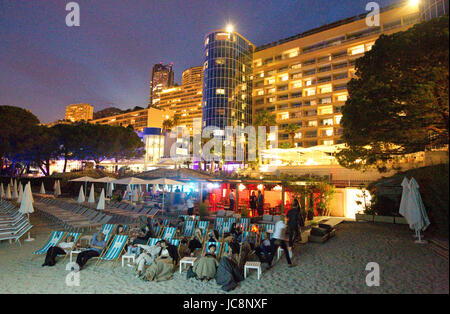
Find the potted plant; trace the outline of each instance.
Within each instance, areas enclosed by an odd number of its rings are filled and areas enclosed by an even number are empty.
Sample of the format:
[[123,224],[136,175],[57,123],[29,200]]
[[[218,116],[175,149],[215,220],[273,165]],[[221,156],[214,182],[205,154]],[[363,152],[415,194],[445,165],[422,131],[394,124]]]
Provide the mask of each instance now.
[[313,220],[315,212],[314,211],[314,200],[313,193],[310,193],[309,198],[308,204],[307,219],[309,220]]

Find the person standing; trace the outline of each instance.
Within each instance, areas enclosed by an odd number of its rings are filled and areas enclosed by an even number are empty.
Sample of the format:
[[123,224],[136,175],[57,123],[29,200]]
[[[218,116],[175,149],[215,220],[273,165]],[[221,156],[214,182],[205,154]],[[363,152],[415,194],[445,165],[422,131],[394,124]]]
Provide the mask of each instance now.
[[299,238],[299,227],[301,219],[300,216],[300,211],[299,204],[297,199],[294,199],[290,210],[286,213],[287,222],[289,237],[289,245],[292,249],[293,247],[293,242]]
[[297,266],[291,262],[291,252],[288,248],[286,242],[286,229],[287,227],[285,223],[283,217],[281,220],[276,223],[275,222],[275,226],[272,239],[271,240],[273,244],[274,250],[274,252],[277,252],[279,246],[283,249],[286,259],[287,262],[290,268],[291,267]]
[[188,215],[191,216],[194,214],[194,205],[193,201],[192,196],[190,193],[187,197],[186,201],[186,205],[188,209],[187,212]]
[[262,193],[259,189],[258,193],[257,202],[257,211],[259,216],[263,216],[264,214],[264,198]]
[[256,217],[257,200],[257,198],[255,194],[255,191],[252,191],[249,201],[249,203],[253,218],[255,215]]
[[230,205],[229,209],[230,211],[234,211],[235,205],[235,196],[233,191],[231,191],[229,195],[229,201]]

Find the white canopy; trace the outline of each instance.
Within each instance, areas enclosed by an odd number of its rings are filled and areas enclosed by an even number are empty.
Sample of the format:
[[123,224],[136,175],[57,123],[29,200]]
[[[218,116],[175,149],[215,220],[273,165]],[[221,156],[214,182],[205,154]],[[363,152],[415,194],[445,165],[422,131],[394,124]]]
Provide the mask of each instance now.
[[188,185],[188,183],[183,182],[170,179],[166,178],[157,178],[159,179],[149,180],[148,179],[147,184],[155,184],[172,185]]
[[130,185],[130,184],[134,185],[145,184],[152,184],[148,182],[150,181],[148,180],[144,180],[139,178],[131,177],[127,177],[129,178],[116,179],[118,180],[110,181],[115,184],[126,185]]
[[81,185],[79,195],[77,202],[80,204],[84,203],[85,201],[85,196],[83,191],[83,187]]
[[107,177],[106,175],[106,177],[95,179],[94,178],[92,182],[105,183],[109,183],[117,180],[118,179],[111,177]]
[[6,188],[5,197],[7,199],[11,199],[11,191],[10,184],[8,184]]
[[89,197],[88,202],[89,203],[95,203],[94,185],[93,183],[91,186]]
[[24,193],[19,211],[20,213],[29,214],[34,212],[34,209],[32,203],[33,203],[33,199],[31,189],[31,184],[29,183],[25,186]]
[[19,186],[19,192],[17,202],[20,203],[22,202],[24,192],[21,183]]
[[95,182],[96,179],[93,178],[88,176],[83,176],[85,177],[76,178],[78,179],[69,180],[69,182]]
[[40,194],[45,194],[46,193],[45,188],[43,182],[41,183]]
[[105,208],[105,192],[103,188],[102,189],[99,199],[97,206],[97,209],[100,210],[104,210]]

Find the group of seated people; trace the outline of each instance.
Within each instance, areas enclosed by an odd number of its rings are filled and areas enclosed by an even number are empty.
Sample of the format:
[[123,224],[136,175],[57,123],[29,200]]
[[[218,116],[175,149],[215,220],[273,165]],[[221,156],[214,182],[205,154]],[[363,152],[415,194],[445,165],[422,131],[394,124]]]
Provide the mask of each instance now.
[[[244,239],[244,233],[240,225],[234,223],[231,227],[230,231],[220,235],[217,230],[209,230],[204,238],[203,229],[195,228],[191,237],[183,237],[185,222],[183,218],[177,219],[173,222],[169,222],[168,226],[177,228],[175,238],[180,239],[179,245],[175,246],[166,240],[160,240],[152,245],[148,245],[150,238],[158,238],[159,234],[155,233],[155,229],[160,230],[157,226],[163,226],[161,219],[153,219],[143,216],[138,220],[138,226],[125,230],[122,225],[117,225],[109,238],[109,241],[105,241],[105,236],[100,229],[93,234],[90,246],[80,252],[77,256],[76,262],[80,271],[92,257],[99,257],[110,241],[118,234],[128,234],[128,241],[125,248],[126,255],[135,255],[135,265],[136,277],[146,281],[161,281],[171,279],[178,263],[183,257],[198,257],[193,265],[188,268],[187,278],[193,277],[199,280],[210,280],[215,278],[224,290],[228,291],[236,287],[238,282],[244,280],[242,276],[245,263],[253,250],[262,262],[263,261],[271,265],[273,257],[276,253],[277,246],[270,240],[267,233],[261,245],[257,246],[257,234],[251,233]],[[54,266],[56,256],[67,254],[72,247],[80,248],[80,243],[73,243],[73,238],[67,237],[64,241],[48,250],[43,266]],[[218,245],[223,245],[227,243],[228,251],[223,250],[223,256],[218,256]]]

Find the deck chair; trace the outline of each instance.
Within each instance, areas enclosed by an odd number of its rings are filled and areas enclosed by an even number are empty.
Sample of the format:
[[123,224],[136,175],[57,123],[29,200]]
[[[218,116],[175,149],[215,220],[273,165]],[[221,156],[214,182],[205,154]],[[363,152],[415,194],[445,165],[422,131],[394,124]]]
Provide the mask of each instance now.
[[178,247],[180,243],[180,239],[171,239],[167,241],[169,242],[169,243],[177,247]]
[[161,226],[157,226],[153,228],[155,232],[156,237],[157,236],[160,236],[161,233],[163,228]]
[[147,243],[148,246],[152,246],[157,245],[155,244],[163,239],[160,238],[149,238],[148,242]]
[[202,230],[202,235],[204,238],[206,234],[208,229],[209,223],[209,221],[199,221],[197,225],[197,229],[198,228]]
[[250,218],[241,218],[239,224],[241,227],[243,231],[247,231],[249,230],[250,222]]
[[229,217],[227,221],[230,222],[232,223],[230,224],[236,223],[236,217],[230,217],[230,219]]
[[46,254],[49,248],[53,246],[57,246],[60,241],[62,240],[65,235],[65,232],[63,231],[54,231],[50,234],[49,238],[46,243],[42,248],[38,250],[33,252],[34,255],[39,255]]
[[100,261],[112,261],[117,262],[117,261],[123,252],[125,248],[125,246],[128,240],[128,235],[115,235],[111,243],[108,247],[106,251],[105,249],[100,256],[98,258],[96,264],[97,266]]
[[193,233],[195,227],[196,221],[194,220],[186,220],[185,223],[184,231],[183,232],[183,236],[188,237],[190,237],[194,234]]
[[169,219],[164,219],[163,221],[163,225],[166,226],[170,225],[169,224]]
[[105,234],[105,240],[103,241],[107,242],[110,238],[114,229],[114,224],[104,224],[102,228],[101,232]]
[[215,230],[219,231],[219,234],[222,234],[222,229],[224,221],[225,221],[223,217],[216,217],[214,227]]
[[206,242],[205,246],[203,250],[203,254],[202,255],[204,256],[208,250],[209,246],[213,244],[216,245],[216,251],[215,253],[218,259],[220,258],[221,249],[222,247],[221,242],[208,242],[210,241]]
[[65,238],[69,237],[69,236],[73,237],[73,243],[74,243],[72,247],[68,250],[69,252],[64,257],[65,260],[70,254],[70,251],[72,251],[76,245],[77,241],[80,239],[82,234],[79,232],[68,232]]
[[224,234],[231,231],[231,229],[233,222],[231,221],[227,221],[222,224],[222,230],[221,234],[223,237],[223,233]]
[[162,235],[162,239],[168,240],[173,239],[174,235],[175,237],[176,228],[174,227],[165,227]]

